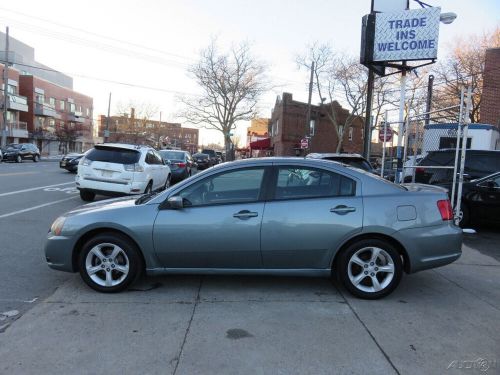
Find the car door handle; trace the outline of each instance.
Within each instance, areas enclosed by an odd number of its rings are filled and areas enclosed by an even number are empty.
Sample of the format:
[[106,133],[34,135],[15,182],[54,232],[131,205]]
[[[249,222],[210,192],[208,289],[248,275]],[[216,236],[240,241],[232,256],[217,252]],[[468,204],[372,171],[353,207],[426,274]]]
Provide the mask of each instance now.
[[340,215],[344,215],[351,212],[355,212],[357,208],[353,207],[349,207],[344,205],[339,205],[335,207],[330,209],[330,212],[335,213]]
[[247,210],[243,210],[239,212],[234,214],[233,213],[233,217],[241,219],[245,219],[258,216],[258,213],[256,212],[252,212]]

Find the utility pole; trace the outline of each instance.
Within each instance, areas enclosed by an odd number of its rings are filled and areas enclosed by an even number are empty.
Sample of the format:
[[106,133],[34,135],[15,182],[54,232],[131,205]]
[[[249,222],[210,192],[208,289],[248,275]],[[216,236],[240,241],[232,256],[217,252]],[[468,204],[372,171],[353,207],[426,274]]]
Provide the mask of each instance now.
[[9,27],[6,27],[6,46],[4,62],[3,77],[4,88],[3,95],[4,95],[3,99],[3,121],[2,125],[1,146],[3,149],[6,145],[7,141],[7,123],[8,89],[8,68],[9,60],[8,62],[9,46]]
[[[313,88],[314,70],[315,65],[314,60],[311,64],[311,70],[309,86],[308,104],[307,115],[305,133],[305,137],[308,137],[310,134],[311,113],[311,108],[312,92]],[[311,140],[310,138],[308,147],[311,148]]]
[[433,75],[429,75],[428,80],[428,86],[427,95],[426,106],[425,125],[429,125],[430,119],[430,114],[432,101],[433,91],[433,85],[434,77]]
[[158,148],[161,149],[160,141],[161,137],[161,131],[160,133],[162,125],[161,121],[162,113],[160,110],[159,116],[158,133]]
[[106,121],[106,126],[104,134],[104,143],[108,142],[109,134],[109,125],[110,115],[111,97],[111,93],[110,91],[108,105],[108,109]]
[[404,130],[405,103],[406,83],[406,74],[408,69],[405,61],[403,61],[401,74],[400,85],[400,96],[399,111],[398,132],[397,155],[397,169],[394,182],[398,185],[401,181],[403,166],[402,141]]
[[371,137],[372,113],[373,94],[374,88],[374,79],[375,79],[373,70],[369,69],[368,73],[367,90],[367,98],[365,119],[364,124],[363,155],[366,160],[369,160],[370,155]]

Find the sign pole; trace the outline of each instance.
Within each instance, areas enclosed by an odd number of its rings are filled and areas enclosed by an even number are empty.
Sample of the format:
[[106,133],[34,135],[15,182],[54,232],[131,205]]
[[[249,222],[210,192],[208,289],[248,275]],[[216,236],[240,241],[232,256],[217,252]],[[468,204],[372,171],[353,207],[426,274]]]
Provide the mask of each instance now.
[[406,80],[406,62],[403,62],[403,69],[401,74],[400,85],[400,91],[399,114],[398,134],[397,153],[397,170],[395,178],[395,183],[397,184],[401,182],[402,167],[403,163],[402,146],[402,139],[404,123],[404,112],[405,102]]
[[381,175],[382,179],[383,177],[385,162],[385,157],[387,133],[387,118],[388,118],[387,114],[387,110],[386,109],[384,116],[384,130],[383,145],[382,156]]

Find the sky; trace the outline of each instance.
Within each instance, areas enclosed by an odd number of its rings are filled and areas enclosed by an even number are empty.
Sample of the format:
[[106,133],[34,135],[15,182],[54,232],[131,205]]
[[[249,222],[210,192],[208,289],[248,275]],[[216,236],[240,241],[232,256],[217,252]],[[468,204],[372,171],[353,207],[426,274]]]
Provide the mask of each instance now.
[[[112,92],[111,113],[120,105],[130,101],[153,104],[159,108],[163,120],[178,121],[177,113],[181,110],[179,95],[197,95],[200,90],[186,69],[196,62],[200,52],[215,36],[222,49],[245,40],[250,44],[254,55],[268,67],[268,75],[275,88],[262,97],[259,103],[260,116],[269,117],[277,96],[285,91],[293,93],[294,99],[307,101],[307,82],[310,74],[303,69],[299,70],[295,62],[296,56],[304,53],[308,45],[317,42],[329,42],[336,51],[359,56],[362,16],[370,11],[370,0],[341,1],[337,0],[211,0],[160,0],[119,0],[72,2],[56,0],[38,1],[25,0],[0,4],[0,27],[3,32],[8,25],[11,36],[34,47],[37,61],[74,77],[74,89],[94,98],[94,116],[107,113],[108,97]],[[459,15],[452,25],[441,25],[439,39],[439,57],[443,57],[455,38],[489,31],[500,24],[500,0],[425,0],[431,6],[441,6],[443,12],[454,12]],[[218,132],[201,129],[200,143],[216,142],[222,144],[222,137]],[[238,123],[236,135],[245,140],[247,122]],[[420,7],[415,1],[410,0],[410,8]],[[320,100],[313,97],[313,103]]]

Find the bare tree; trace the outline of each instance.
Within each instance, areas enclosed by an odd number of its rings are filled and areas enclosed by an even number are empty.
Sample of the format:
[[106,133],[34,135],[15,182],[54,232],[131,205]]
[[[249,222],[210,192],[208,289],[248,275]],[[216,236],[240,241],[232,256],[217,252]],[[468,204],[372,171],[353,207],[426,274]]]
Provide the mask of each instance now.
[[226,155],[231,155],[231,135],[239,120],[249,120],[256,115],[256,108],[258,99],[269,88],[264,74],[265,66],[252,56],[248,43],[244,43],[234,46],[226,53],[219,52],[214,39],[209,46],[201,52],[200,60],[188,70],[203,91],[199,97],[185,97],[179,98],[185,106],[184,111],[179,115],[189,122],[200,127],[217,130],[223,133]]
[[[485,34],[456,39],[448,57],[437,65],[436,70],[436,75],[438,83],[434,91],[434,100],[436,108],[444,108],[455,105],[459,102],[460,96],[461,88],[470,85],[473,93],[472,110],[470,116],[471,122],[480,122],[480,110],[482,98],[483,80],[485,57],[485,53],[486,49],[500,47],[500,27],[496,27],[493,31]],[[458,109],[450,112],[456,117]]]
[[[297,58],[298,66],[310,69],[311,63],[315,63],[314,71],[315,87],[321,101],[320,105],[324,110],[335,131],[338,141],[336,147],[336,153],[341,151],[344,139],[355,119],[364,121],[363,116],[366,108],[367,70],[355,57],[342,54],[336,54],[328,44],[316,44],[309,47],[307,53]],[[383,78],[376,80],[375,99],[375,116],[379,118],[383,106],[388,103],[389,96],[384,93],[385,88],[388,84],[388,79]],[[347,116],[340,116],[342,111],[341,103],[346,107]]]
[[160,128],[155,124],[151,123],[152,118],[158,113],[159,109],[157,105],[147,102],[139,102],[134,100],[130,100],[126,103],[122,102],[118,102],[115,108],[115,113],[125,119],[125,121],[117,131],[115,138],[120,141],[139,144],[141,143],[156,144],[160,135]]

